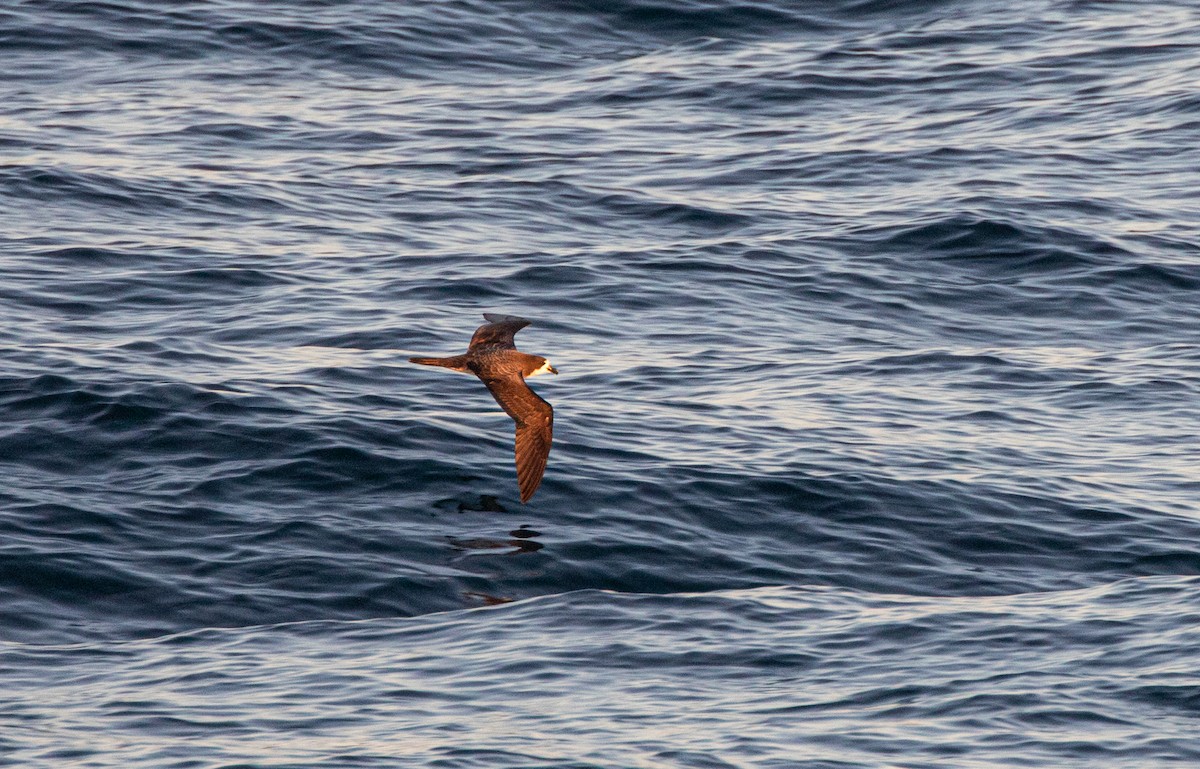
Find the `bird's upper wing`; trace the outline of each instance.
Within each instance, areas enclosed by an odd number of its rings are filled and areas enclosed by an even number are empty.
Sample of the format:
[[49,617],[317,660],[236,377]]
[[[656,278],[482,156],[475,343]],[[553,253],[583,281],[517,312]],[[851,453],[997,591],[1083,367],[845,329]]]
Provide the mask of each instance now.
[[484,383],[500,406],[512,417],[516,424],[515,445],[515,457],[521,501],[526,502],[534,493],[541,483],[552,441],[553,409],[551,405],[531,390],[519,374],[508,377],[484,379]]
[[473,350],[481,346],[495,346],[505,348],[515,348],[513,338],[516,332],[532,323],[530,321],[519,317],[488,313],[484,313],[484,318],[490,322],[481,326],[475,331],[468,348]]

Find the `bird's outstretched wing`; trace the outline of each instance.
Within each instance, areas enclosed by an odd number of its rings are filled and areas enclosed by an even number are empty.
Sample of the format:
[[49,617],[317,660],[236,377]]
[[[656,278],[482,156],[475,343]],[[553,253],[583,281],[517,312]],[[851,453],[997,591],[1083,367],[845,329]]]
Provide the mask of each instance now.
[[541,483],[552,441],[553,409],[551,405],[531,390],[519,373],[508,377],[484,379],[485,384],[499,405],[512,417],[516,424],[515,439],[515,458],[521,501],[526,502],[534,493]]
[[519,317],[497,314],[485,313],[483,317],[490,322],[481,326],[475,331],[468,348],[469,351],[484,346],[491,346],[503,348],[516,348],[512,337],[521,329],[531,324],[531,321]]

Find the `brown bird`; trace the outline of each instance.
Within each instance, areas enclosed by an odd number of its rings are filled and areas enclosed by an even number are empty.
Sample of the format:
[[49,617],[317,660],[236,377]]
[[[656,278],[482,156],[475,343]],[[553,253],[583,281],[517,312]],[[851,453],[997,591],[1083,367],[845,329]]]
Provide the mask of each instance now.
[[497,402],[516,423],[515,440],[515,458],[521,502],[528,502],[541,483],[552,441],[553,407],[530,389],[524,379],[543,373],[559,373],[546,358],[517,351],[513,340],[516,332],[532,323],[528,320],[512,316],[484,313],[487,323],[476,330],[465,354],[440,358],[412,357],[410,361],[417,364],[437,366],[475,375],[482,380]]

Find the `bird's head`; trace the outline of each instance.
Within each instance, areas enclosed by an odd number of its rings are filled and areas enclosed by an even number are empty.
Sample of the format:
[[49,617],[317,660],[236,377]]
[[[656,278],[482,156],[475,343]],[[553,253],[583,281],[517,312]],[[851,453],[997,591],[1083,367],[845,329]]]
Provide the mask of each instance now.
[[536,356],[535,366],[525,376],[530,377],[545,373],[559,374],[558,371],[552,366],[548,360],[539,356]]

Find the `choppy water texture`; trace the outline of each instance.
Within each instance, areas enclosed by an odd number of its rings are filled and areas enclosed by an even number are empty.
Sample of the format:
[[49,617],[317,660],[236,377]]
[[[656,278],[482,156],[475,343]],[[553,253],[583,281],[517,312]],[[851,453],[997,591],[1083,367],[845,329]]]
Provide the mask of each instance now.
[[[1200,450],[1200,161],[1200,13],[1192,3],[1088,2],[630,2],[189,2],[25,0],[0,8],[0,260],[0,764],[27,767],[819,767],[1177,766],[1200,762]],[[556,408],[556,440],[544,485],[528,506],[517,502],[510,422],[476,380],[406,364],[408,355],[460,352],[485,310],[535,318],[517,340],[563,372],[533,384]]]

